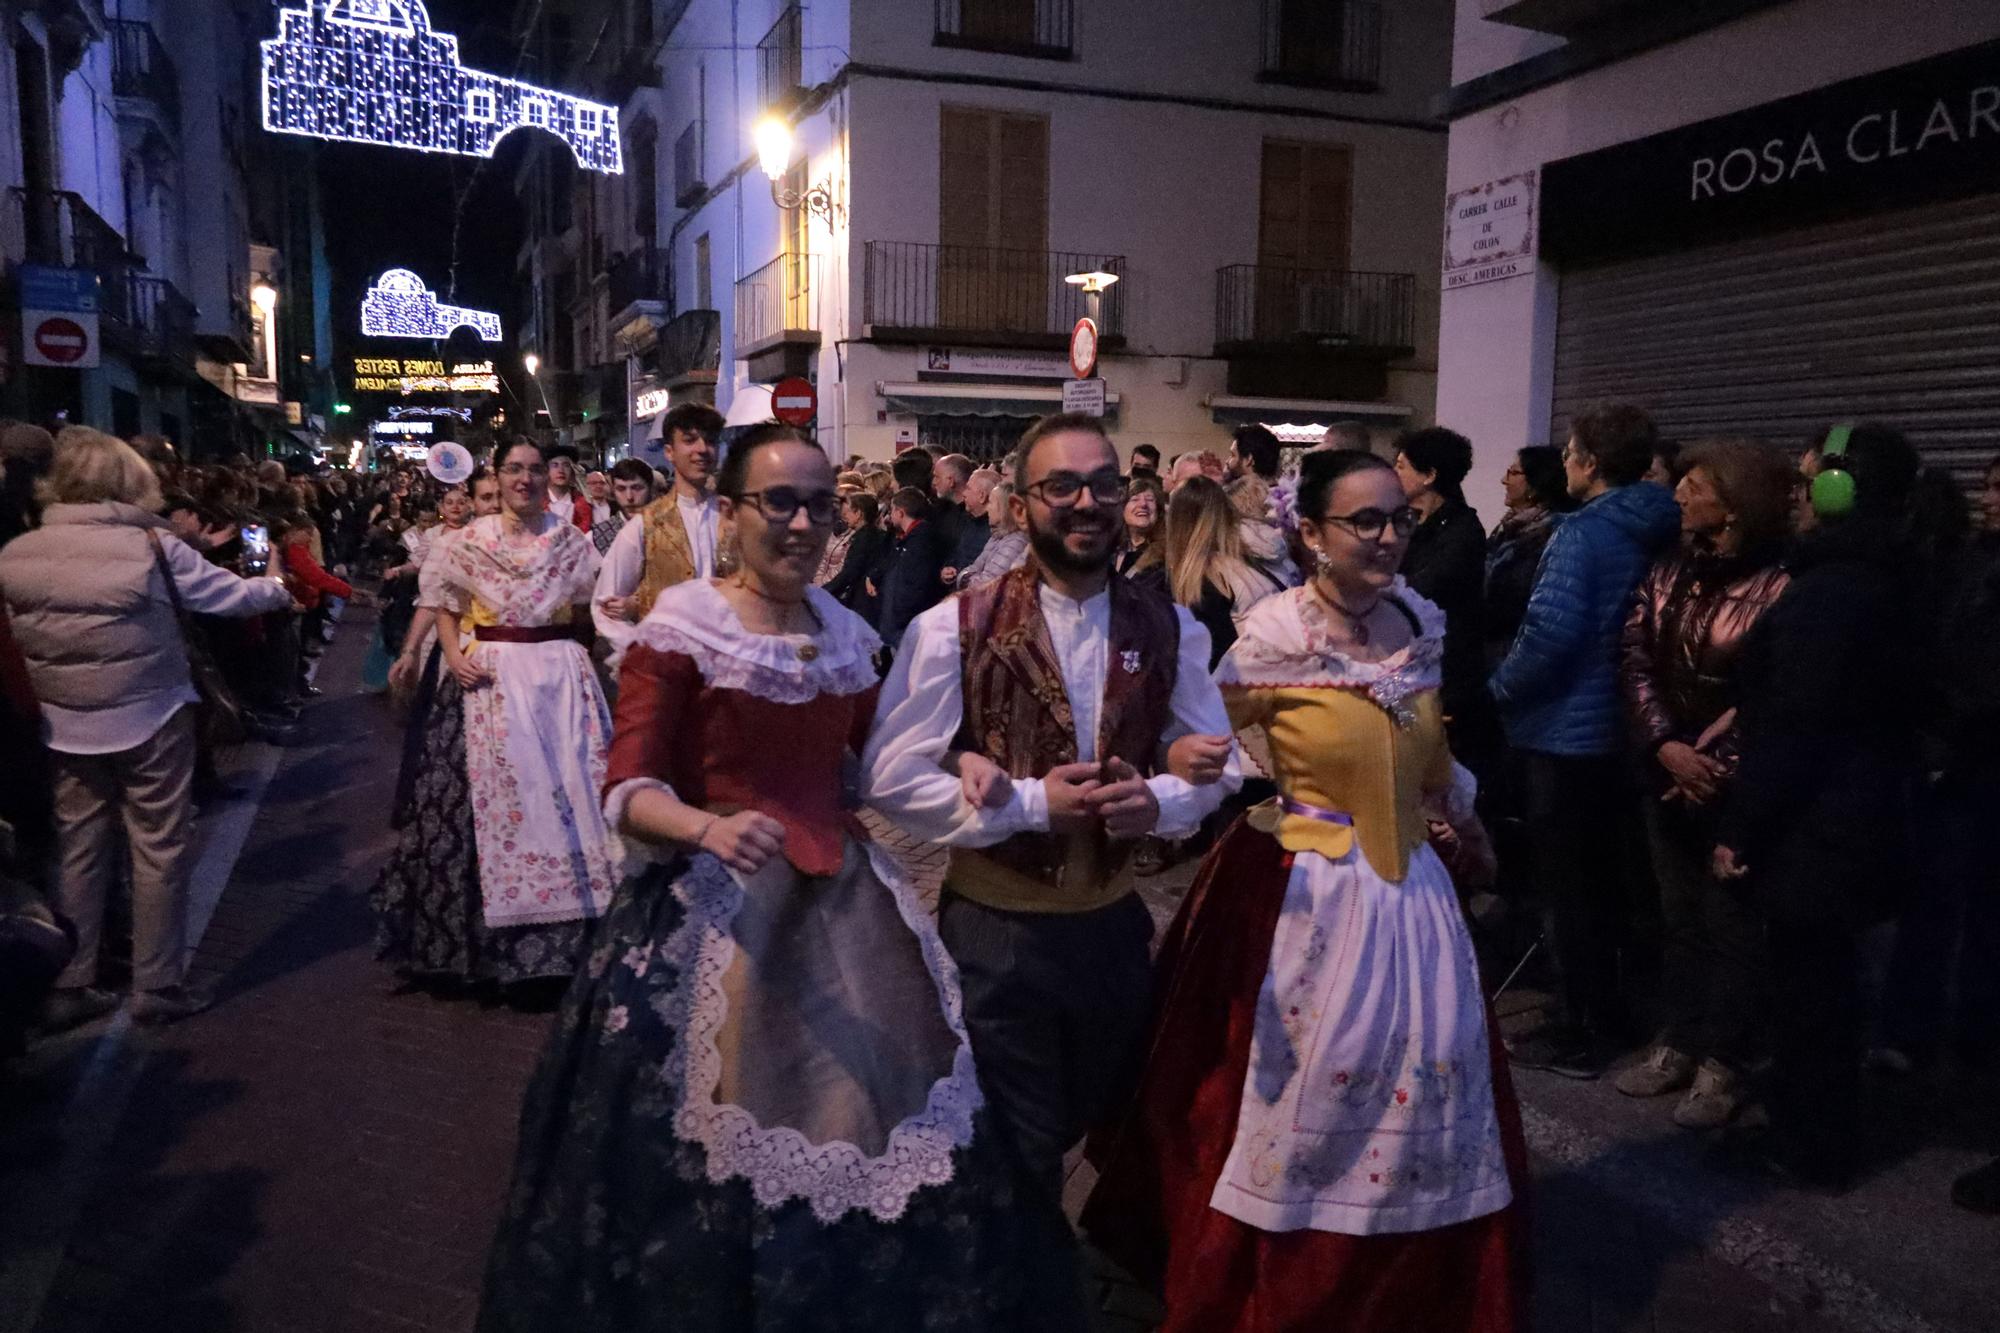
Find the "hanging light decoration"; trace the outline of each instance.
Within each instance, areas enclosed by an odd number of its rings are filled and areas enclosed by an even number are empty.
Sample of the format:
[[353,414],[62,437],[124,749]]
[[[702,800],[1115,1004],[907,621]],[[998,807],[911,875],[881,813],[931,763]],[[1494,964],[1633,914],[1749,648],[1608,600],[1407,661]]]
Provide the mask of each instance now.
[[487,343],[503,340],[499,314],[442,304],[415,273],[402,268],[386,271],[364,296],[361,309],[361,329],[364,336],[389,338],[446,339],[459,327],[470,327]]
[[623,173],[617,108],[462,67],[455,35],[432,32],[422,0],[308,0],[305,8],[280,10],[279,36],[263,42],[263,119],[267,131],[487,158],[511,131],[529,126],[551,132],[569,145],[580,167],[612,175]]

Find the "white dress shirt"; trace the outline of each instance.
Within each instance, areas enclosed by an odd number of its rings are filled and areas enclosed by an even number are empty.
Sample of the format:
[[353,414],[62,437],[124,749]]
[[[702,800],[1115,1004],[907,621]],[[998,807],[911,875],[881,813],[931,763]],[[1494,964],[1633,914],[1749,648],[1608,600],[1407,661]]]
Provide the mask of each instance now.
[[[1049,830],[1046,789],[1040,779],[1016,779],[1005,807],[973,809],[963,798],[960,781],[939,766],[963,722],[963,701],[957,598],[948,598],[912,621],[881,694],[871,736],[863,757],[863,800],[909,832],[942,845],[979,849],[1019,833]],[[1044,584],[1039,587],[1040,604],[1061,669],[1073,716],[1079,763],[1097,760],[1098,726],[1109,662],[1110,595],[1108,589],[1080,603]],[[1210,636],[1185,608],[1177,608],[1180,636],[1176,678],[1170,701],[1172,720],[1160,740],[1159,759],[1173,741],[1187,734],[1228,735],[1233,732],[1220,694],[1209,673]],[[1168,839],[1188,835],[1242,783],[1239,759],[1233,745],[1221,781],[1198,788],[1164,772],[1146,780],[1161,808],[1153,833]]]
[[[603,555],[592,596],[592,619],[598,633],[610,646],[609,665],[614,672],[636,634],[637,624],[608,615],[602,607],[607,599],[632,597],[644,578],[644,520],[636,517],[627,521]],[[676,492],[675,501],[689,540],[696,578],[713,578],[716,569],[719,516],[713,495],[694,501]]]

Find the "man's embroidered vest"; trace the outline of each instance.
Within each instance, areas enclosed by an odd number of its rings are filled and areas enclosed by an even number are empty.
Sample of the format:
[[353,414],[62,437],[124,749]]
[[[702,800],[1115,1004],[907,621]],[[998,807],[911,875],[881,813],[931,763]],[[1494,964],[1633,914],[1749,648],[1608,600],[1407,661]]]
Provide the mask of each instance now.
[[638,601],[638,619],[643,620],[662,591],[696,576],[696,567],[689,537],[674,493],[670,492],[642,510],[643,536],[643,559],[641,580],[634,594]]
[[[1077,759],[1074,720],[1061,669],[1040,605],[1038,572],[1032,564],[959,596],[963,721],[952,747],[985,755],[1017,779],[1035,779]],[[1173,604],[1163,595],[1116,576],[1110,582],[1110,639],[1096,750],[1098,760],[1120,757],[1143,775],[1153,775],[1168,726],[1178,662],[1180,624]],[[976,853],[955,853],[948,881],[955,892],[1003,910],[1084,911],[1109,904],[1130,890],[1132,842],[1111,843],[1100,829],[1079,833],[1024,833]]]

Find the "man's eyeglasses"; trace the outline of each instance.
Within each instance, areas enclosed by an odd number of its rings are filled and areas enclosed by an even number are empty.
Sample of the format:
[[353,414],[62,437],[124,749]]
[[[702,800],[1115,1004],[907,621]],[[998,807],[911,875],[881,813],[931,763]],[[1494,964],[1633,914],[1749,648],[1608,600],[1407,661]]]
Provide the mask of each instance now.
[[1412,507],[1405,506],[1392,511],[1368,508],[1346,515],[1329,515],[1322,521],[1340,524],[1348,528],[1360,539],[1366,541],[1378,541],[1386,528],[1392,528],[1398,537],[1409,537],[1421,521],[1421,515]]
[[505,463],[498,468],[499,475],[506,477],[518,477],[526,475],[536,478],[546,478],[549,474],[548,467],[541,465],[531,465],[515,463]]
[[831,526],[838,519],[843,498],[833,491],[821,491],[803,494],[788,487],[777,487],[759,491],[746,491],[734,497],[738,501],[752,503],[768,521],[781,524],[790,523],[803,506],[812,525]]
[[1127,497],[1129,485],[1125,478],[1114,472],[1100,472],[1087,477],[1071,472],[1057,472],[1026,487],[1029,494],[1038,494],[1045,504],[1053,508],[1067,508],[1077,505],[1084,490],[1088,489],[1097,505],[1109,505],[1121,502]]

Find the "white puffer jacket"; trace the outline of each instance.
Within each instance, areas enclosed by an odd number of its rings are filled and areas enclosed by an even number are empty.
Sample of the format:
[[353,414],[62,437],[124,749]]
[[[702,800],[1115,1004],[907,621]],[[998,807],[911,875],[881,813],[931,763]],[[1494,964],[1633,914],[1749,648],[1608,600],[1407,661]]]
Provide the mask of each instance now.
[[146,531],[156,529],[182,602],[189,612],[242,618],[290,607],[291,597],[276,579],[245,579],[213,565],[169,532],[163,519],[129,504],[107,502],[85,505],[53,505],[44,510],[41,526],[0,547],[0,592],[39,701],[78,711],[134,704],[147,698],[184,696],[191,684],[183,640]]

